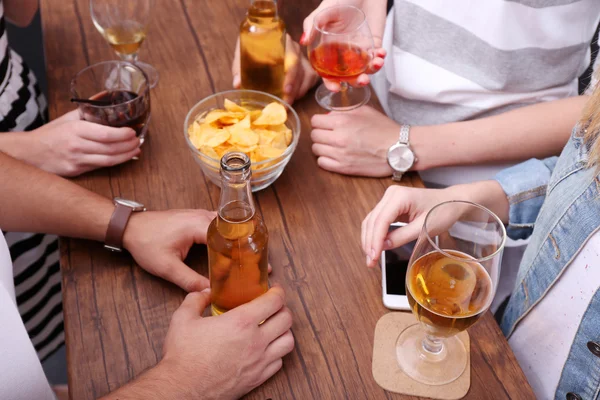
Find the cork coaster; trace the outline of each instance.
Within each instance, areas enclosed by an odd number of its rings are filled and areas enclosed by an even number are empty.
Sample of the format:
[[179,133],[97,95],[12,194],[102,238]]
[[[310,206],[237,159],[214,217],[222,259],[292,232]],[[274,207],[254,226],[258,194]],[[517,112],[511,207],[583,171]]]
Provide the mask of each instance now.
[[449,400],[461,399],[466,395],[470,387],[470,344],[468,332],[462,332],[457,336],[463,343],[468,353],[466,369],[460,377],[453,382],[444,385],[434,386],[426,385],[415,381],[402,372],[396,359],[396,342],[400,333],[408,327],[417,323],[412,313],[392,312],[385,315],[378,321],[375,330],[372,371],[375,381],[384,389],[392,392],[415,396]]

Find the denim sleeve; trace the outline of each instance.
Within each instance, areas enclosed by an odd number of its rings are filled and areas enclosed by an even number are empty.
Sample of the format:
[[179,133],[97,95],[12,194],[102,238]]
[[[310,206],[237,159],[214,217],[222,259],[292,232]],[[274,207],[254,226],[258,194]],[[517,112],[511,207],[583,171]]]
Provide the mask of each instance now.
[[507,169],[501,171],[495,176],[495,180],[500,184],[507,196],[509,204],[509,223],[507,229],[507,235],[513,239],[524,239],[531,235],[536,220],[541,207],[545,199],[547,187],[558,157],[553,157],[542,160],[532,159]]

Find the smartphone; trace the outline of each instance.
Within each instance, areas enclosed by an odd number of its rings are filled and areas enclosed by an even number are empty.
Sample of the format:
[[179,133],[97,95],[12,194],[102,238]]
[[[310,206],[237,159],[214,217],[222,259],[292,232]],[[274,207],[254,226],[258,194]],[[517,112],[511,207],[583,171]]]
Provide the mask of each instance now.
[[[383,299],[385,307],[396,310],[410,310],[406,294],[406,276],[409,260],[414,248],[416,241],[414,241],[396,249],[386,250],[382,251],[381,260]],[[402,227],[407,224],[398,222],[390,225],[389,232]]]

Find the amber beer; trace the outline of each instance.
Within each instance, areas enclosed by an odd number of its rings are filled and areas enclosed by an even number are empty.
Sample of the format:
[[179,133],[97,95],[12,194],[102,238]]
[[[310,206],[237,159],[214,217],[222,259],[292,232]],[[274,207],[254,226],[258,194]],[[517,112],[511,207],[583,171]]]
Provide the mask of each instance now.
[[241,88],[266,92],[281,98],[283,93],[285,53],[286,31],[284,22],[278,17],[277,4],[276,0],[253,0],[251,6],[248,11],[246,19],[242,22],[240,29],[240,50]]
[[415,261],[408,274],[407,285],[407,295],[409,303],[418,320],[426,324],[433,335],[444,337],[450,337],[474,324],[488,307],[492,296],[492,282],[489,275],[482,265],[463,253],[452,250],[445,250],[446,253],[464,261],[454,259],[436,251],[425,254]]
[[212,314],[219,315],[254,299],[268,290],[268,231],[261,217],[256,213],[250,187],[250,160],[245,153],[226,153],[221,160],[221,194],[218,215],[210,224],[207,236],[210,282],[211,286]]

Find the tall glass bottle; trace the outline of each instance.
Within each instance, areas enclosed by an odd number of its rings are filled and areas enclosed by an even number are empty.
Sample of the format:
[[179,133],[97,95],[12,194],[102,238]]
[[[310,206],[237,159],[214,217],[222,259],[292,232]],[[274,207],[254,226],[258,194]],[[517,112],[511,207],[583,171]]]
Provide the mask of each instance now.
[[250,301],[268,291],[268,231],[261,217],[256,213],[251,191],[250,181],[251,175],[249,156],[240,152],[226,153],[221,160],[221,193],[217,217],[211,223],[208,229],[207,240],[212,303],[211,308],[213,315],[218,315]]
[[266,92],[281,98],[283,94],[283,84],[285,76],[284,66],[285,58],[286,31],[284,22],[279,18],[276,0],[252,0],[245,19],[242,23],[240,29],[241,88]]

